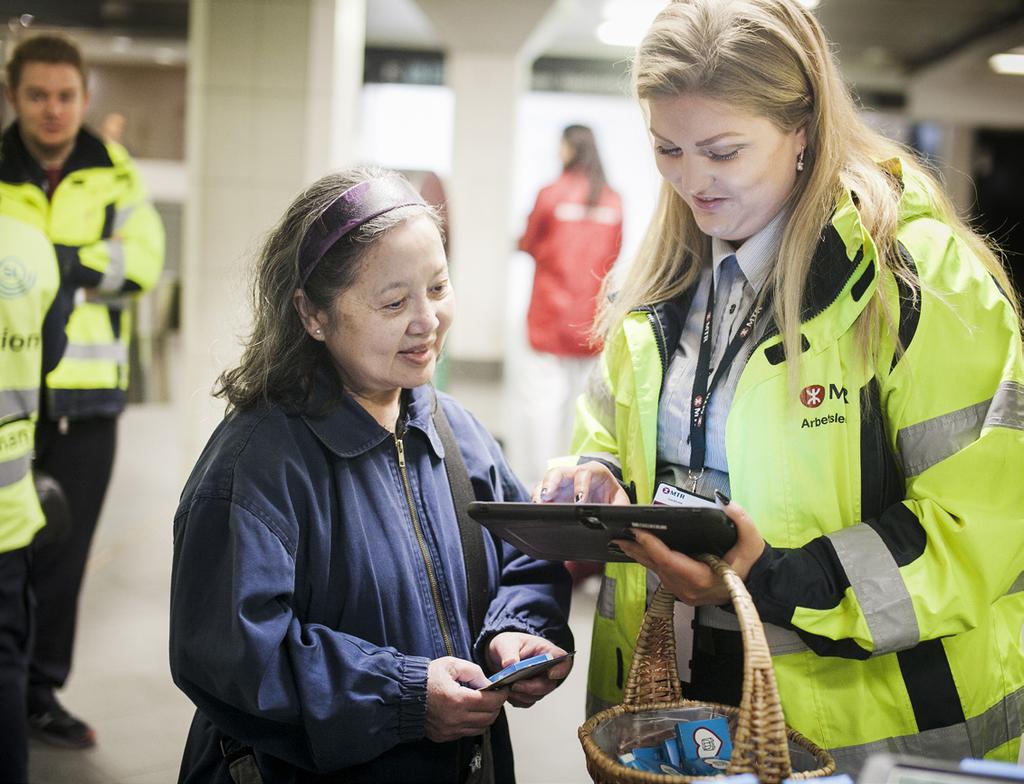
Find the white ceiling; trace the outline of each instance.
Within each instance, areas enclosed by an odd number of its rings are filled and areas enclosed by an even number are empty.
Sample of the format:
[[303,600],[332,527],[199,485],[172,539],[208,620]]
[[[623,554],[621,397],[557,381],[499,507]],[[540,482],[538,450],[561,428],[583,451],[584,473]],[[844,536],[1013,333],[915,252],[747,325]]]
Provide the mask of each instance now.
[[[1024,45],[1024,3],[1020,0],[821,0],[816,12],[832,42],[848,79],[866,86],[898,88],[909,74],[942,60],[1011,25],[1022,25],[1019,44]],[[619,60],[629,55],[629,48],[608,46],[598,41],[594,33],[601,21],[605,0],[558,0],[552,13],[552,39],[543,54],[547,56]],[[404,48],[443,48],[443,43],[414,0],[367,0],[367,42],[371,45]],[[505,2],[501,0],[476,0],[487,2]]]
[[[1024,46],[1024,0],[822,0],[816,12],[833,42],[847,78],[859,86],[898,90],[910,75],[969,51],[982,63],[987,56],[985,41],[1001,46],[1008,40]],[[0,21],[14,22],[22,13],[35,13],[37,25],[69,25],[86,38],[87,55],[96,60],[145,59],[185,62],[188,0],[0,0]],[[541,55],[619,61],[628,56],[629,48],[604,46],[595,36],[606,0],[556,0],[546,26],[547,40]],[[415,0],[367,0],[367,42],[368,46],[442,50],[446,47]],[[505,5],[516,0],[460,0],[479,5]],[[1015,38],[1006,31],[1020,30]]]

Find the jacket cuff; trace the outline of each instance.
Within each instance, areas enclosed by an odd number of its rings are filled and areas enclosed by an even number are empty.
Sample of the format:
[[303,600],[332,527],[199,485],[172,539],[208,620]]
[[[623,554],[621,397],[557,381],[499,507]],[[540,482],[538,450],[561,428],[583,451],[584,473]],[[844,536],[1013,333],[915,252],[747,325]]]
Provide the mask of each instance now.
[[487,666],[486,650],[492,638],[503,632],[518,632],[542,638],[568,651],[573,650],[574,639],[571,631],[567,624],[560,628],[539,628],[528,620],[520,616],[509,614],[505,614],[494,619],[482,632],[474,648],[475,659],[486,672]]
[[484,627],[474,647],[475,659],[484,671],[488,671],[486,652],[491,639],[502,632],[518,632],[541,637],[545,636],[534,625],[522,618],[511,614],[504,614],[497,617]]
[[400,703],[398,727],[400,742],[422,739],[425,732],[427,677],[429,661],[426,657],[405,656],[403,660],[400,685]]
[[791,620],[794,607],[772,598],[769,586],[773,569],[783,557],[785,550],[774,548],[766,542],[760,557],[752,566],[744,582],[762,621],[789,629],[794,629]]

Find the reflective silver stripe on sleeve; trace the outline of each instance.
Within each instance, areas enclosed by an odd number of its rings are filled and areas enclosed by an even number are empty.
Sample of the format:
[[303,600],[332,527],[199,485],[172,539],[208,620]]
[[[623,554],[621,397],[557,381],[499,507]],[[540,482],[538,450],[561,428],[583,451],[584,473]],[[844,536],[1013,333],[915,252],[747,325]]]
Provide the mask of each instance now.
[[920,640],[920,632],[911,599],[894,558],[878,534],[867,524],[862,523],[827,535],[836,552],[863,613],[874,644],[873,656],[914,647]]
[[126,260],[123,244],[120,240],[115,239],[104,242],[109,258],[108,266],[98,286],[99,291],[105,293],[115,293],[120,291],[125,281]]
[[0,487],[6,487],[12,485],[21,480],[29,473],[31,454],[25,454],[23,455],[6,461],[0,462]]
[[897,441],[906,478],[916,476],[973,443],[980,435],[982,428],[998,426],[1024,430],[1024,385],[1010,380],[1000,384],[992,399],[905,427],[898,432]]
[[12,389],[0,390],[0,421],[7,421],[26,418],[38,409],[38,386],[25,389]]
[[990,400],[906,427],[900,430],[897,436],[898,449],[902,458],[904,474],[907,478],[916,476],[974,442],[980,434]]
[[[806,651],[810,650],[796,632],[770,623],[763,624],[766,639],[768,643],[771,655],[777,656]],[[717,629],[739,632],[740,627],[736,616],[716,606],[708,606],[697,607],[697,625]]]
[[87,344],[69,343],[66,348],[63,357],[78,360],[94,360],[111,361],[119,363],[127,363],[127,346],[119,342],[106,344]]
[[121,230],[126,224],[138,207],[138,204],[131,204],[117,210],[115,216],[113,223],[112,230],[115,234]]
[[602,580],[596,604],[596,608],[600,616],[613,621],[615,617],[615,599],[616,579],[602,574]]
[[984,422],[985,427],[1005,427],[1024,431],[1024,384],[1011,381],[1001,383],[993,398]]
[[860,769],[871,754],[884,752],[920,755],[935,759],[959,759],[972,756],[970,739],[965,724],[959,724],[930,730],[918,734],[891,738],[855,746],[851,746],[829,750],[836,762],[838,769],[847,771]]
[[1011,586],[1007,593],[1007,594],[1011,594],[1020,592],[1024,591],[1024,572],[1022,572],[1017,578],[1015,582]]
[[897,737],[854,746],[829,749],[840,770],[858,770],[871,754],[881,752],[909,754],[937,759],[959,759],[967,757],[982,758],[985,754],[1021,735],[1021,713],[1024,708],[1024,689],[1019,689],[977,716],[969,719],[964,723],[925,731],[917,734]]

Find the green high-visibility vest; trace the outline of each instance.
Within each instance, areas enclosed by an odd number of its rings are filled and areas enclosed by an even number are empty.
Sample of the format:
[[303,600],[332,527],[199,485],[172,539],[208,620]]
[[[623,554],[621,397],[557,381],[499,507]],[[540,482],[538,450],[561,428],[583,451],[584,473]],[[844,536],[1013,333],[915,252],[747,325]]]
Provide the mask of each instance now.
[[127,400],[132,297],[155,286],[163,266],[165,238],[162,223],[148,198],[141,178],[126,150],[118,144],[104,143],[85,129],[81,130],[60,182],[49,199],[36,178],[38,165],[28,156],[15,123],[3,135],[3,157],[0,161],[0,213],[37,225],[58,248],[61,264],[72,284],[82,289],[66,328],[68,343],[60,364],[46,376],[47,414],[51,419],[119,415]]
[[35,533],[45,522],[33,482],[30,466],[33,450],[42,367],[43,345],[42,327],[45,317],[55,298],[59,285],[59,272],[53,247],[42,232],[18,220],[0,214],[0,553],[28,546]]
[[[727,419],[726,442],[731,494],[751,515],[773,553],[758,576],[751,572],[751,593],[767,624],[786,722],[831,752],[845,770],[856,770],[868,754],[886,749],[939,758],[983,757],[1017,760],[1024,694],[1024,366],[1019,322],[985,268],[946,225],[932,217],[927,191],[907,180],[898,239],[916,268],[922,285],[916,301],[891,276],[878,274],[875,248],[848,193],[838,204],[819,249],[818,304],[801,325],[800,383],[794,390],[778,335],[758,344],[744,366]],[[598,377],[578,405],[573,451],[620,464],[623,481],[635,483],[638,503],[650,503],[656,477],[658,410],[663,374],[657,320],[638,310],[606,341]],[[644,569],[634,564],[607,564],[594,624],[588,691],[589,710],[621,702],[623,677],[628,670],[647,595]],[[906,351],[898,355],[892,335],[884,337],[875,367],[860,358],[853,325],[876,293],[897,316]],[[698,623],[727,624],[727,613],[699,608]],[[889,460],[897,470],[895,483],[884,469]]]

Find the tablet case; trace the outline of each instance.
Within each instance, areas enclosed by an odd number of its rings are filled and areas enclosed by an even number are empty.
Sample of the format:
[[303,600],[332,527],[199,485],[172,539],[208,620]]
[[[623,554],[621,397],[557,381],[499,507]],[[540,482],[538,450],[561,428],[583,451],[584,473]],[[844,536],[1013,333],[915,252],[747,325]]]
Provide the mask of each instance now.
[[470,504],[467,510],[470,516],[497,536],[529,555],[538,559],[613,562],[629,562],[633,561],[612,540],[630,538],[629,528],[639,528],[660,537],[671,548],[689,555],[708,553],[721,556],[736,543],[736,528],[721,509],[692,507],[585,504],[538,504],[476,501]]

